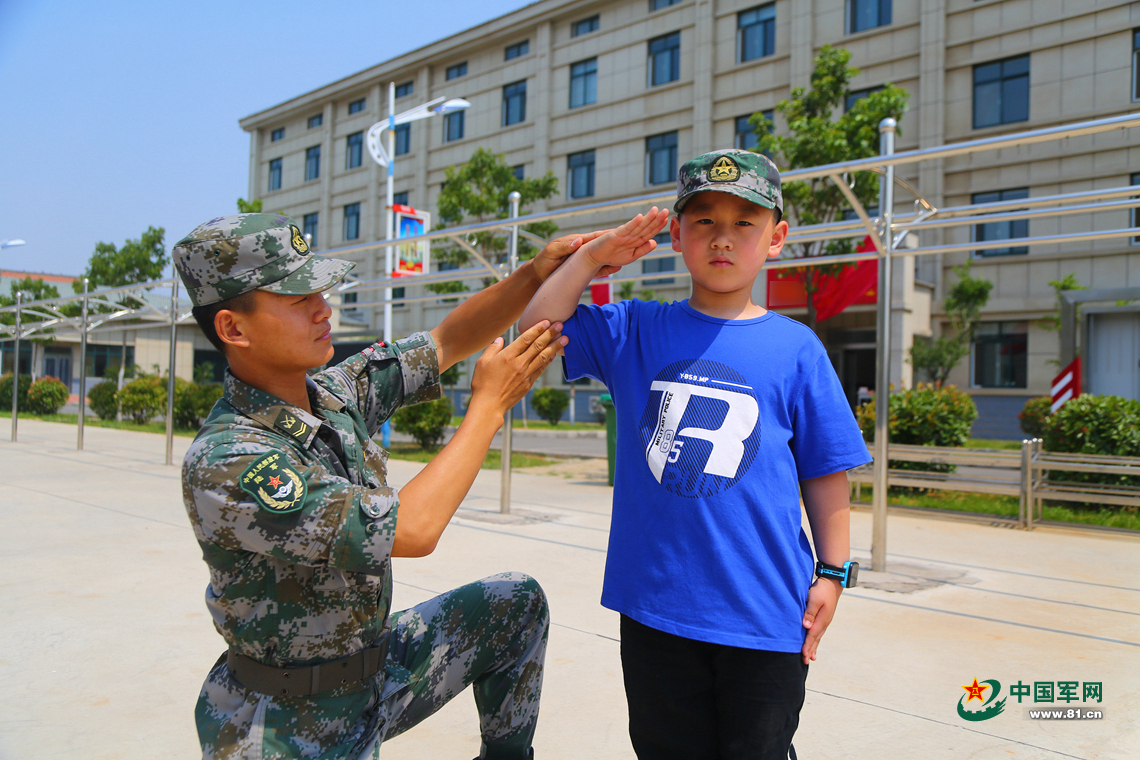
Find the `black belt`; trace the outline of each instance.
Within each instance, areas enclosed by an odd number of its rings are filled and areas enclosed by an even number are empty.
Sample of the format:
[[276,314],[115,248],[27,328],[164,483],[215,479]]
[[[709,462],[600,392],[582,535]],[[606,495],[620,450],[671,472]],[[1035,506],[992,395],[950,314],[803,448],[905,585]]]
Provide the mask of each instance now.
[[366,680],[384,668],[389,642],[386,630],[380,644],[341,658],[311,666],[277,667],[266,665],[229,649],[226,660],[230,675],[246,689],[273,696],[306,697],[347,686],[353,686],[346,693],[362,690]]

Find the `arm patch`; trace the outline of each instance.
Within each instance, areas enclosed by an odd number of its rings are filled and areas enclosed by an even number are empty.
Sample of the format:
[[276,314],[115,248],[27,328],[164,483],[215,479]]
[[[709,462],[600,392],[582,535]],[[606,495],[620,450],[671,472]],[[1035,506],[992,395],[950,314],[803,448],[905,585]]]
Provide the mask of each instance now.
[[239,478],[239,485],[241,489],[252,496],[262,508],[271,513],[277,514],[294,512],[302,508],[307,492],[307,485],[305,481],[289,462],[285,454],[279,451],[275,451],[262,456],[249,465]]

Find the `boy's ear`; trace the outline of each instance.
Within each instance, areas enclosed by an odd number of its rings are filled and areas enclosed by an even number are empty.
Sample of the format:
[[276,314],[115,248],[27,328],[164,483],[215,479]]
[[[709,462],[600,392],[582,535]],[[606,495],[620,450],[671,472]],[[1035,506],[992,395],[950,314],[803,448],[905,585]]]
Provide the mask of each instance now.
[[679,219],[680,215],[677,214],[670,217],[670,234],[672,249],[678,253],[682,252],[680,233],[680,223]]
[[789,224],[784,220],[782,220],[774,227],[768,253],[768,258],[775,258],[779,256],[789,233]]
[[241,312],[223,309],[216,313],[214,320],[215,330],[220,340],[228,345],[245,348],[249,348],[250,342],[246,315]]

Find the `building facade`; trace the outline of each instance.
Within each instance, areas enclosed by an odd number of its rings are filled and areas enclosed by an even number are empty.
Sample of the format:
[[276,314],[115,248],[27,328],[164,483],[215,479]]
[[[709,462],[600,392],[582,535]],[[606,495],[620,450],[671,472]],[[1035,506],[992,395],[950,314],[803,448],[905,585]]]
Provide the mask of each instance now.
[[[1139,111],[1140,6],[1138,2],[1030,0],[672,0],[544,0],[347,77],[241,120],[251,137],[249,195],[303,223],[316,248],[326,250],[384,238],[385,175],[361,147],[364,133],[387,112],[387,84],[396,83],[397,113],[438,96],[467,98],[473,107],[454,116],[416,121],[396,134],[395,201],[433,211],[447,168],[464,162],[480,146],[502,155],[527,178],[554,172],[561,193],[530,210],[556,209],[669,189],[681,161],[711,149],[755,144],[746,117],[771,110],[796,87],[809,87],[813,58],[824,44],[848,49],[861,74],[851,84],[853,97],[893,82],[911,95],[897,147],[898,151]],[[1140,251],[1130,238],[1056,247],[1018,246],[1014,238],[1135,225],[1131,209],[988,224],[984,222],[922,234],[921,246],[1011,240],[1009,247],[922,258],[899,265],[894,285],[892,379],[905,387],[915,380],[903,352],[917,336],[937,336],[946,326],[943,298],[955,267],[972,260],[974,274],[995,283],[972,354],[950,379],[973,394],[981,412],[975,435],[1016,436],[1016,413],[1028,398],[1048,393],[1059,355],[1059,337],[1042,321],[1056,311],[1051,281],[1072,273],[1087,288],[1140,285]],[[931,163],[901,172],[935,207],[957,206],[1140,183],[1140,133],[1123,131]],[[874,386],[874,305],[856,305],[820,325],[820,332],[853,403]],[[688,279],[668,274],[685,266],[678,256],[644,263],[642,287],[667,300],[687,296]],[[451,306],[431,300],[396,308],[395,332],[433,327]],[[342,324],[342,341],[377,333],[379,310],[365,306]],[[383,273],[382,250],[357,255],[359,275],[373,280]],[[575,220],[566,233],[622,221],[602,216]],[[899,191],[897,212],[908,211],[912,199]],[[553,370],[544,383],[562,382]],[[781,310],[801,317],[802,307]]]

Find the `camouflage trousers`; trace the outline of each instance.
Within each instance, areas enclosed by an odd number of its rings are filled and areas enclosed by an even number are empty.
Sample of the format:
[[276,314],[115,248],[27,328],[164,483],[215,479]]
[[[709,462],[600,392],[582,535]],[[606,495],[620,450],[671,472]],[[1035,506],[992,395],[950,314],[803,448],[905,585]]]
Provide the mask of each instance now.
[[547,600],[536,580],[519,573],[503,573],[474,582],[392,615],[387,664],[365,689],[351,694],[330,693],[309,698],[280,698],[245,690],[229,676],[224,654],[210,672],[196,707],[196,720],[204,758],[218,760],[378,758],[382,742],[419,724],[471,684],[480,718],[481,757],[490,760],[526,757],[536,728],[549,623]]

